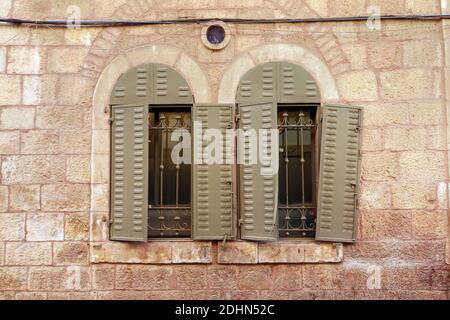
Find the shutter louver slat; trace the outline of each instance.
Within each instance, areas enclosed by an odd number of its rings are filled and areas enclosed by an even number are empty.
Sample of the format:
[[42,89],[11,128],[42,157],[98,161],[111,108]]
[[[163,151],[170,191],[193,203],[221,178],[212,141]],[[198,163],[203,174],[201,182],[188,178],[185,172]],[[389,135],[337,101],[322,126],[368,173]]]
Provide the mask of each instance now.
[[[278,219],[277,209],[278,205],[278,173],[265,172],[271,169],[269,164],[261,162],[259,157],[256,162],[249,162],[251,154],[251,147],[250,143],[256,143],[245,138],[242,142],[239,142],[238,148],[242,148],[239,153],[243,155],[244,163],[240,164],[240,174],[241,219],[242,223],[241,230],[241,238],[247,240],[267,241],[276,240],[278,237],[277,223]],[[244,136],[251,130],[256,130],[257,133],[260,129],[268,130],[277,128],[277,113],[276,104],[271,102],[246,105],[239,105],[241,129]],[[265,144],[271,146],[272,138],[269,134],[263,141],[259,141],[258,148]],[[274,151],[275,153],[274,161],[278,162],[278,150],[270,150],[267,156],[271,156]],[[257,139],[261,139],[259,135]]]
[[112,124],[111,191],[111,207],[112,215],[111,240],[134,241],[147,241],[148,199],[148,106],[123,105],[112,106],[112,115],[114,120]]
[[319,184],[317,223],[316,239],[324,241],[347,242],[354,242],[356,238],[356,212],[357,196],[359,188],[360,158],[359,152],[360,144],[360,129],[362,114],[362,109],[354,107],[332,106],[325,106],[323,115],[321,157]]
[[[233,209],[233,167],[231,161],[233,150],[233,141],[227,129],[232,128],[233,118],[233,107],[230,105],[199,104],[194,106],[193,111],[193,120],[202,126],[200,127],[194,123],[194,143],[195,147],[194,154],[193,177],[193,238],[199,240],[212,240],[233,239],[235,236]],[[207,138],[203,138],[207,129],[212,129],[221,134],[222,140],[216,146],[220,146],[219,150],[214,151],[219,153],[214,158],[221,162],[212,164],[205,161],[208,154],[207,149],[209,142]]]

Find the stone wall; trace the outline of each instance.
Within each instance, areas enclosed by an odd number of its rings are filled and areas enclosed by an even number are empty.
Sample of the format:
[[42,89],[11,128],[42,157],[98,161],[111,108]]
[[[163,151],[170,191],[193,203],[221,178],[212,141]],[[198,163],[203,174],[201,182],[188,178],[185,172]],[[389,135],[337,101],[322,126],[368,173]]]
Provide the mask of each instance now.
[[[256,298],[317,299],[323,298],[448,299],[450,251],[448,238],[449,142],[450,24],[446,21],[382,21],[381,31],[369,30],[365,22],[322,23],[318,24],[231,25],[231,43],[222,51],[212,52],[201,43],[201,25],[173,25],[120,28],[99,28],[73,29],[0,26],[0,298],[7,299],[215,298],[240,299]],[[234,101],[230,94],[244,69],[282,56],[315,72],[326,102],[359,105],[364,108],[362,183],[360,199],[358,244],[352,245],[323,245],[313,242],[290,242],[277,244],[229,243],[223,248],[218,243],[156,242],[140,245],[107,242],[109,162],[108,133],[108,89],[119,74],[138,62],[168,61],[187,78],[198,102]],[[186,2],[177,0],[153,1],[50,1],[0,0],[0,17],[67,19],[69,5],[79,5],[82,19],[106,18],[161,19],[181,17],[253,17],[267,18],[365,15],[370,5],[379,6],[383,14],[446,13],[445,1],[433,0],[364,1],[354,0],[255,0],[251,1],[199,0]]]

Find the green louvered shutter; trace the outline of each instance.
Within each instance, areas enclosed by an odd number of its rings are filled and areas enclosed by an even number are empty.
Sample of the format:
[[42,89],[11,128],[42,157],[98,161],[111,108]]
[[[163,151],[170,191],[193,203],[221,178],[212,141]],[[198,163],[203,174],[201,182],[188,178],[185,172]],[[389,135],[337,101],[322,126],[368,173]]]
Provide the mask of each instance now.
[[[267,169],[267,164],[261,163],[259,154],[256,164],[248,162],[249,156],[251,152],[251,148],[249,139],[238,139],[238,152],[240,160],[246,162],[239,164],[240,170],[240,230],[241,238],[246,240],[269,241],[276,240],[278,236],[277,224],[278,218],[278,176],[277,171],[272,174],[263,175],[261,171]],[[239,104],[239,117],[240,115],[239,127],[244,135],[250,130],[269,129],[276,129],[277,125],[277,107],[275,102],[267,102],[263,103]],[[270,150],[274,155],[275,162],[278,166],[278,148],[275,150]],[[258,149],[262,142],[258,135]],[[278,147],[278,139],[275,143]]]
[[277,88],[278,98],[278,103],[320,103],[320,92],[317,83],[305,69],[291,63],[285,62],[279,62],[277,66],[277,76],[278,84]]
[[357,199],[359,187],[360,163],[360,131],[362,120],[362,109],[355,107],[333,106],[325,106],[323,112],[322,135],[320,163],[320,169],[318,201],[316,240],[339,242],[354,242],[356,238],[356,225]]
[[265,101],[275,101],[277,93],[276,91],[277,87],[277,62],[270,62],[256,67],[242,77],[238,87],[236,100],[240,103],[251,103]]
[[112,155],[111,162],[111,209],[112,215],[111,240],[134,241],[147,241],[148,201],[148,107],[145,105],[118,105],[112,107],[112,132],[111,151]]
[[[195,104],[193,110],[194,127],[193,131],[194,147],[193,184],[193,238],[197,240],[221,240],[225,238],[232,239],[235,237],[235,218],[233,214],[233,167],[231,159],[234,151],[232,135],[226,133],[232,133],[227,129],[231,129],[233,125],[233,105],[206,104]],[[218,156],[222,161],[219,163],[209,164],[205,159],[207,145],[213,140],[201,138],[205,136],[207,129],[215,129],[222,134],[223,138],[221,142],[222,150]]]
[[193,97],[186,81],[182,78],[178,72],[167,66],[162,64],[153,64],[153,74],[154,76],[153,87],[154,96],[151,104],[193,104]]

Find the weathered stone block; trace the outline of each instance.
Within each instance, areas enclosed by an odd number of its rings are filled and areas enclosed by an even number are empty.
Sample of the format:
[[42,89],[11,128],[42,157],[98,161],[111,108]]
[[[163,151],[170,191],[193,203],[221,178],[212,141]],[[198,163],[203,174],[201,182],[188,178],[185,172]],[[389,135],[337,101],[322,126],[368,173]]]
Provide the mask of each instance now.
[[434,240],[445,239],[448,231],[448,216],[447,211],[442,210],[427,212],[429,211],[417,211],[412,214],[412,229],[414,237],[420,239],[427,239]]
[[15,184],[17,183],[30,184],[37,183],[35,184],[61,182],[65,180],[65,161],[63,157],[57,156],[35,156],[28,155],[24,156],[16,156],[4,157],[2,163],[2,184]]
[[[90,120],[89,109],[85,107],[76,106],[74,107],[68,106],[64,107],[54,106],[38,106],[36,113],[36,127],[43,129],[81,129],[85,128],[90,125],[89,120]],[[75,131],[71,131],[72,134],[75,134]]]
[[27,215],[26,236],[28,241],[53,241],[64,240],[64,214],[58,213],[34,213]]
[[97,292],[93,291],[91,292],[49,292],[48,295],[48,300],[71,300],[69,301],[76,300],[84,301],[87,300],[93,300],[97,299]]
[[406,42],[403,45],[403,57],[404,65],[408,67],[416,67],[420,66],[429,67],[440,67],[442,63],[442,51],[441,46],[439,42],[435,40],[430,40],[426,41],[420,40],[422,41]]
[[44,49],[37,47],[11,47],[9,50],[7,70],[8,73],[17,74],[39,74],[43,72],[45,64],[43,60],[44,53]]
[[186,242],[175,242],[171,243],[172,249],[172,263],[212,263],[212,246],[211,242],[196,242],[188,241]]
[[390,184],[381,182],[372,182],[365,181],[361,184],[360,199],[360,207],[363,209],[386,209],[391,208],[392,204],[392,199],[391,188]]
[[270,269],[265,266],[240,266],[238,270],[238,288],[241,290],[266,290],[271,288],[272,284],[270,277]]
[[9,190],[7,186],[0,186],[0,212],[4,212],[8,211],[8,204],[9,194]]
[[[0,129],[30,129],[34,127],[34,123],[35,109],[31,107],[9,107],[5,108],[0,108]],[[7,101],[2,102],[2,93],[4,94],[8,89],[8,85],[3,86],[1,76],[0,74],[0,87],[4,88],[0,94],[0,104],[18,104],[20,100],[16,100],[12,97],[6,97]],[[10,84],[14,82],[14,79],[10,79],[11,83]],[[20,93],[20,89],[17,89],[19,93]]]
[[109,184],[92,184],[91,187],[91,209],[92,211],[101,212],[105,212],[109,211],[109,193],[110,189]]
[[15,298],[17,300],[46,300],[47,298],[47,293],[43,292],[17,292]]
[[403,182],[398,182],[392,185],[392,193],[393,207],[400,209],[424,209],[430,207],[435,207],[437,199],[436,190],[436,184],[432,183],[427,183],[422,180],[413,180],[415,181]]
[[402,47],[401,43],[394,42],[372,41],[368,43],[368,54],[370,65],[375,68],[380,69],[397,68],[402,66]]
[[91,151],[91,132],[88,130],[74,130],[72,131],[66,130],[60,132],[60,144],[61,152],[67,154],[89,154]]
[[121,265],[116,267],[116,289],[126,289],[131,290],[135,289],[139,290],[148,289],[152,290],[157,289],[169,289],[172,273],[171,267],[155,266],[147,266],[133,265],[129,266],[125,265]]
[[80,241],[84,241],[88,240],[89,236],[89,215],[86,213],[67,213],[65,216],[65,240]]
[[92,268],[92,283],[93,289],[98,290],[109,290],[114,289],[115,281],[115,266],[111,265],[94,265]]
[[3,290],[23,290],[27,288],[27,267],[0,267],[0,288]]
[[300,263],[304,262],[304,248],[301,244],[279,243],[262,243],[258,245],[258,263]]
[[40,185],[10,185],[10,211],[31,211],[40,209]]
[[202,289],[207,289],[207,274],[205,266],[174,266],[173,270],[175,278],[174,288],[181,289],[189,290]]
[[83,65],[85,58],[87,54],[87,48],[58,47],[48,48],[47,67],[47,71],[51,73],[78,73],[81,69]]
[[172,261],[172,249],[170,243],[160,243],[156,242],[142,243],[108,242],[106,243],[91,243],[90,254],[91,262],[96,263],[132,263],[155,264],[170,264]]
[[435,97],[433,74],[429,69],[409,69],[407,70],[386,71],[380,73],[381,93],[381,97],[385,99],[410,99],[431,98]]
[[398,174],[397,155],[396,153],[388,152],[368,152],[363,154],[362,161],[362,176],[364,180],[379,181],[388,181],[396,178]]
[[361,211],[361,227],[360,232],[363,241],[394,239],[399,239],[406,240],[412,238],[412,212],[396,211],[381,211],[378,210],[374,211]]
[[52,245],[50,242],[44,243],[18,242],[7,242],[6,245],[5,260],[6,264],[11,265],[48,265],[52,264]]
[[271,275],[271,279],[272,283],[271,290],[297,290],[303,287],[303,283],[302,285],[303,279],[303,272],[302,265],[275,265],[272,269]]
[[394,151],[417,150],[425,150],[429,142],[428,137],[426,133],[426,128],[410,127],[387,127],[384,130],[385,141],[384,139],[385,147],[388,150]]
[[23,104],[28,105],[51,104],[56,104],[56,94],[57,76],[50,74],[46,74],[42,75],[24,76],[23,79],[23,96],[22,98]]
[[256,264],[258,257],[257,252],[258,248],[256,243],[235,241],[233,242],[228,242],[223,246],[218,245],[218,263],[225,264]]
[[41,196],[42,210],[47,211],[87,211],[89,208],[90,190],[89,185],[83,184],[54,184],[50,185],[46,185],[42,186],[42,192]]
[[185,298],[185,291],[177,290],[168,290],[170,291],[164,290],[155,290],[151,291],[146,291],[145,294],[145,299],[148,300],[184,300]]
[[16,213],[12,214],[8,213],[2,213],[0,216],[0,240],[13,241],[23,240],[25,237],[25,214]]
[[238,267],[234,266],[222,266],[214,265],[212,266],[208,266],[207,271],[207,276],[208,288],[226,289],[224,288],[231,289],[237,289],[237,271]]
[[6,48],[0,48],[0,73],[4,73],[6,68]]
[[19,131],[4,131],[0,132],[0,154],[15,154],[19,153],[20,147],[20,136]]
[[54,247],[53,258],[54,264],[59,265],[82,265],[88,263],[88,244],[81,242],[65,242],[61,243],[54,243]]
[[22,154],[59,154],[59,135],[57,131],[47,130],[31,130],[29,131],[23,131],[21,134],[21,150]]
[[58,80],[58,91],[57,98],[58,104],[63,105],[75,105],[79,104],[88,103],[92,95],[93,87],[93,83],[88,79],[78,75],[61,75]]
[[72,266],[66,267],[31,267],[29,271],[29,289],[33,290],[50,291],[86,291],[91,289],[91,273],[89,267]]
[[66,174],[67,182],[76,183],[90,183],[90,156],[69,156],[67,159],[67,172]]
[[347,100],[352,101],[373,101],[378,99],[378,86],[376,76],[374,72],[365,70],[363,71],[357,71],[346,73],[340,76],[337,81],[342,97]]
[[440,181],[446,175],[446,153],[437,151],[419,151],[415,152],[404,152],[400,154],[399,160],[400,176],[404,179],[415,180],[419,177],[424,180],[435,181]]

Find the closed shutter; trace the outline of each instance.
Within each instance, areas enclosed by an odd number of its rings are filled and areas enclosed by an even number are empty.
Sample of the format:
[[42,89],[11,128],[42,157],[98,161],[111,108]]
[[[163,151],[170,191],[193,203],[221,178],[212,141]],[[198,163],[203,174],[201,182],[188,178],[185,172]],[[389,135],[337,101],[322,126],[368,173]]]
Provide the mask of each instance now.
[[316,240],[339,242],[354,242],[356,238],[356,226],[357,198],[359,187],[360,161],[360,131],[362,119],[362,109],[355,107],[331,106],[325,106],[323,112],[322,135],[318,200]]
[[152,87],[154,75],[154,69],[153,64],[146,64],[135,67],[121,76],[114,87],[110,100],[111,105],[146,104],[153,100],[154,90]]
[[[278,218],[278,171],[268,174],[263,174],[265,169],[270,171],[270,164],[261,162],[259,154],[256,164],[248,162],[252,147],[249,139],[239,139],[238,150],[239,157],[246,162],[239,164],[240,182],[240,231],[242,239],[250,240],[265,241],[276,240],[278,236],[277,224]],[[239,110],[240,120],[238,128],[242,130],[241,134],[246,135],[251,129],[257,132],[261,129],[269,130],[277,128],[277,110],[276,103],[272,102],[265,103],[239,104]],[[276,150],[270,150],[271,156],[273,153],[274,164],[278,165],[278,133],[275,137],[270,137],[277,140],[272,141],[277,146]],[[272,142],[268,140],[262,142],[258,135],[258,149],[262,143]]]
[[276,101],[277,83],[277,62],[269,63],[256,67],[241,78],[237,92],[237,97],[236,101],[240,103],[248,103],[266,101]]
[[285,62],[281,62],[277,64],[278,96],[278,103],[320,103],[320,93],[316,82],[308,72],[302,68],[291,63]]
[[134,105],[118,105],[112,107],[112,135],[111,148],[112,152],[111,165],[111,207],[112,215],[111,240],[134,241],[147,241],[148,201],[148,108],[145,104],[140,106]]
[[180,76],[178,72],[167,66],[162,64],[153,64],[154,71],[153,72],[154,76],[153,87],[154,97],[151,104],[193,104],[193,97],[186,81]]
[[[193,107],[193,117],[194,123],[193,136],[194,142],[193,189],[193,238],[199,240],[212,240],[233,239],[235,235],[235,219],[233,215],[233,167],[231,159],[234,151],[232,138],[229,130],[233,125],[233,105],[198,104]],[[206,157],[209,153],[208,144],[210,147],[212,142],[217,148],[211,154],[215,155],[216,163],[211,163]],[[221,142],[211,139],[207,132],[211,128],[222,135]]]

